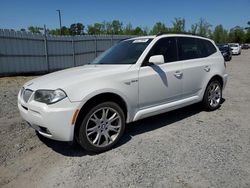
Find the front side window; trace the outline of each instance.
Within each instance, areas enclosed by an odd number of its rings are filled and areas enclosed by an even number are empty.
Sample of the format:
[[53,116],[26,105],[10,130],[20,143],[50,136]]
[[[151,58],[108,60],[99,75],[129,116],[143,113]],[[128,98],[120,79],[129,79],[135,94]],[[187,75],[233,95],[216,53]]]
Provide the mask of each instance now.
[[123,41],[117,44],[105,52],[94,60],[91,64],[135,64],[143,52],[152,40],[153,39],[136,39],[134,40],[129,40]]
[[172,62],[177,61],[177,51],[176,42],[176,38],[172,37],[167,37],[169,38],[165,38],[159,39],[156,43],[152,48],[148,54],[144,62],[144,64],[147,64],[150,57],[156,55],[163,55],[165,62]]

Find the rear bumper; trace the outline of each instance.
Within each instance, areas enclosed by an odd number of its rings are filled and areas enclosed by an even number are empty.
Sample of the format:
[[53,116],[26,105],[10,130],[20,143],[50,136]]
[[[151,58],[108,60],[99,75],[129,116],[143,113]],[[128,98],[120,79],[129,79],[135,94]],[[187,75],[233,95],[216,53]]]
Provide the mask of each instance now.
[[228,74],[224,74],[223,77],[223,89],[224,89],[227,83],[228,78]]
[[61,141],[72,141],[74,134],[74,125],[72,125],[72,119],[75,112],[78,108],[79,103],[74,103],[70,102],[68,98],[51,105],[44,104],[39,102],[33,101],[26,103],[18,97],[18,107],[21,115],[24,120],[27,121],[30,126],[36,130],[42,135],[48,138]]

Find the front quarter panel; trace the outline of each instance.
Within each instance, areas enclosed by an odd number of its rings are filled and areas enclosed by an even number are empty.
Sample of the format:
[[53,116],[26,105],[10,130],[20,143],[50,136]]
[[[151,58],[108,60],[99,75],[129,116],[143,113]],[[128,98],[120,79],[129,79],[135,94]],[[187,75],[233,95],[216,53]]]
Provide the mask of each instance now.
[[138,106],[138,68],[132,68],[128,70],[116,71],[111,72],[107,75],[97,75],[93,78],[75,83],[64,88],[69,98],[73,102],[80,102],[79,109],[89,100],[95,96],[104,93],[113,93],[119,95],[125,102],[128,109],[128,114],[127,122],[130,122],[130,120],[137,110]]

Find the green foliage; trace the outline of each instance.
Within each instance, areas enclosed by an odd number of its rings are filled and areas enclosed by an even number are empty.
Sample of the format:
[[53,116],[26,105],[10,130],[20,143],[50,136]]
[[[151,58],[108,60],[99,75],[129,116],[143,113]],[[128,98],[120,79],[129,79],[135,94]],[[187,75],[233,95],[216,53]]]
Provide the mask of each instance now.
[[48,33],[52,35],[70,35],[70,29],[65,26],[64,26],[60,29],[62,30],[58,29],[49,30]]
[[[147,34],[155,35],[159,33],[187,33],[185,29],[185,24],[186,22],[184,18],[175,18],[172,23],[172,27],[168,27],[162,22],[158,22],[154,24],[151,30],[137,26],[138,27],[133,27],[131,22],[124,26],[122,22],[118,20],[114,20],[110,22],[95,23],[87,26],[86,33],[92,35],[100,35],[104,34],[113,35],[149,35]],[[206,19],[201,18],[197,23],[192,24],[190,30],[189,28],[188,33],[205,37],[211,38],[217,43],[237,42],[238,43],[250,43],[250,21],[248,21],[245,28],[237,26],[229,30],[224,29],[222,25],[217,25],[212,31],[212,25],[205,20]],[[70,25],[70,27],[63,26],[61,30],[59,29],[54,29],[48,30],[48,33],[52,35],[81,35],[85,34],[85,26],[81,23],[75,23]],[[34,33],[42,33],[43,28],[34,26],[28,27],[28,31]],[[25,29],[21,29],[21,31],[25,31]]]
[[212,33],[213,37],[212,35],[213,40],[217,43],[226,43],[228,40],[228,34],[227,30],[224,29],[222,25],[217,25],[214,30],[213,35]]
[[243,43],[245,40],[245,36],[244,29],[241,27],[237,26],[233,28],[232,28],[229,33],[229,42]]
[[190,28],[189,33],[193,34],[194,35],[198,34],[197,33],[198,28],[198,24],[196,23],[191,25],[191,30]]
[[161,22],[157,22],[153,27],[151,31],[150,30],[150,34],[155,35],[157,35],[159,33],[166,33],[170,30],[165,26],[165,24]]
[[185,33],[185,19],[183,18],[174,18],[176,19],[172,22],[173,26],[171,29],[171,32],[174,33]]
[[71,35],[80,35],[84,34],[84,25],[81,23],[74,23],[73,25],[72,23],[69,29],[69,31]]
[[36,27],[32,26],[29,26],[31,27],[28,27],[28,31],[32,33],[41,33],[41,30],[43,30],[43,28],[39,27],[34,26]]
[[197,24],[197,32],[196,34],[200,36],[207,37],[209,37],[209,33],[211,33],[210,27],[211,29],[212,25],[208,23],[205,19],[201,18],[200,18],[199,22]]
[[247,25],[248,23],[248,27],[246,27],[246,31],[247,29],[245,36],[245,43],[250,43],[250,21],[248,21]]
[[105,34],[105,25],[102,23],[96,23],[93,25],[89,25],[87,30],[88,32],[88,34],[92,35],[97,34],[95,35]]

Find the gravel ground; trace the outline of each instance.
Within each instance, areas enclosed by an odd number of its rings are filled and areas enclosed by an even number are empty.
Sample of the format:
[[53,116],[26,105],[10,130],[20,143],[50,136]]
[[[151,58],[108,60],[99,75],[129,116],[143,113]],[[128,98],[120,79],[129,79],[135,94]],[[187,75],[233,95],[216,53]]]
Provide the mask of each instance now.
[[91,154],[78,147],[72,147],[66,143],[48,140],[37,136],[33,130],[27,127],[21,119],[17,109],[17,103],[16,98],[18,91],[22,84],[33,77],[12,77],[0,78],[0,187],[131,187],[226,187],[250,187],[250,96],[250,50],[246,50],[239,56],[234,56],[231,62],[227,62],[227,69],[230,76],[228,84],[224,92],[224,102],[219,110],[212,112],[205,112],[196,105],[142,120],[127,126],[125,134],[118,146],[112,150],[98,155]]

